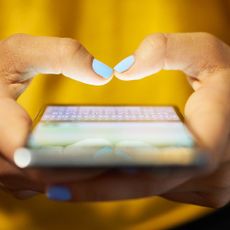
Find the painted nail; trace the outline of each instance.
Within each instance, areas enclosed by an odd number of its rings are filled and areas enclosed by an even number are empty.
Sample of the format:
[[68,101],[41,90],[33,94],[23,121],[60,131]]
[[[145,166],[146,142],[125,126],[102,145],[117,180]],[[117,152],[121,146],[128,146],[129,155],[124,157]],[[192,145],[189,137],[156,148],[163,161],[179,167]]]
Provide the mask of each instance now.
[[121,73],[127,70],[134,64],[135,60],[134,56],[132,55],[128,56],[128,57],[124,59],[115,66],[114,69],[116,72]]
[[56,200],[65,201],[71,200],[72,196],[71,192],[70,191],[67,187],[63,186],[51,186],[50,188],[49,186],[47,193],[47,197],[52,200]]
[[92,67],[95,72],[99,75],[104,78],[108,78],[112,75],[113,71],[113,69],[108,66],[100,61],[96,59],[94,59],[92,63]]

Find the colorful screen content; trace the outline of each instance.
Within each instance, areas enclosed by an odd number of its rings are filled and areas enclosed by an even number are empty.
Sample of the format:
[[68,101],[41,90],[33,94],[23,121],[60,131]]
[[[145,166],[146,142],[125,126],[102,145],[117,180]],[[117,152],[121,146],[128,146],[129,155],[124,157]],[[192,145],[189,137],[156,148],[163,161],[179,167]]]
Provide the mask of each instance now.
[[192,136],[178,116],[173,107],[167,106],[161,106],[157,107],[153,106],[48,106],[45,110],[39,122],[34,129],[31,135],[27,146],[39,152],[54,152],[61,155],[74,156],[74,160],[81,163],[104,164],[115,163],[124,164],[128,162],[139,164],[154,161],[160,157],[165,162],[181,158],[181,162],[191,160],[193,148],[195,144]]

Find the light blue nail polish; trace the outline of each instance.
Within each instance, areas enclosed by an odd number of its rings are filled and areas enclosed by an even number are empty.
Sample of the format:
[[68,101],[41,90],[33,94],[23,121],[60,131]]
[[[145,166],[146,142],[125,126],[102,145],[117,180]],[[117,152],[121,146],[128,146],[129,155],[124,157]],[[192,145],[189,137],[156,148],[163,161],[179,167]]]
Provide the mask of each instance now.
[[108,66],[100,61],[96,59],[94,59],[92,63],[92,67],[93,69],[96,73],[104,78],[108,78],[112,75],[113,71],[113,69]]
[[115,66],[114,69],[116,71],[119,73],[121,73],[127,70],[134,64],[135,60],[134,56],[132,55],[124,59]]
[[65,201],[71,200],[72,196],[70,191],[67,187],[63,186],[51,186],[53,187],[49,187],[47,193],[47,197],[52,200],[56,200]]

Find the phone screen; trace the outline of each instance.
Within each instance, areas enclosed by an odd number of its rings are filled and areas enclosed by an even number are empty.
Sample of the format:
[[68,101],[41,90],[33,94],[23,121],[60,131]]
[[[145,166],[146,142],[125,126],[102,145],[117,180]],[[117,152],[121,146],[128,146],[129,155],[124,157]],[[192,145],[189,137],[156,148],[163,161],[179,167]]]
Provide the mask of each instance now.
[[62,166],[67,167],[71,166],[84,167],[113,166],[111,167],[130,166],[163,166],[172,165],[181,166],[198,165],[203,162],[203,158],[196,141],[194,137],[182,121],[181,116],[173,106],[106,106],[48,105],[40,114],[28,140],[26,148],[20,149],[16,152],[15,159],[16,163],[21,167],[34,166],[48,166],[57,167]]

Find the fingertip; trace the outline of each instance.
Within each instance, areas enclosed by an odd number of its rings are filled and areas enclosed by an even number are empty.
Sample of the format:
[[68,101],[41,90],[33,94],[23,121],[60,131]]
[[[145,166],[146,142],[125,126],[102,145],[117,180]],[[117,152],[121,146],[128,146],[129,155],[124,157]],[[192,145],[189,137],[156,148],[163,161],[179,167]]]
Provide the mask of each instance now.
[[125,71],[120,73],[116,71],[114,71],[114,76],[118,79],[124,81],[138,80],[145,77],[146,75],[143,74],[138,71],[138,68],[134,65],[129,69]]
[[125,81],[130,80],[126,77],[127,76],[121,73],[119,73],[115,71],[114,74],[115,77],[120,80]]
[[129,75],[130,69],[134,66],[135,60],[135,56],[133,55],[131,55],[123,59],[117,64],[114,67],[114,76],[118,79],[124,81],[133,80],[128,77]]
[[120,61],[114,68],[114,70],[118,73],[122,73],[128,70],[133,66],[135,62],[135,58],[134,55],[131,55],[127,57]]
[[109,66],[98,60],[94,58],[92,62],[92,68],[95,73],[100,76],[104,78],[105,79],[110,79],[112,77],[113,73],[113,69],[109,67]]
[[113,76],[113,69],[108,66],[100,61],[96,59],[91,56],[91,57],[87,59],[84,63],[84,65],[77,69],[75,64],[75,68],[71,71],[67,73],[65,73],[65,76],[69,77],[77,81],[79,81],[86,84],[96,86],[101,86],[106,84],[112,80]]
[[131,55],[127,57],[118,63],[114,68],[114,76],[120,80],[125,81],[138,80],[146,77],[151,75],[153,73],[152,68],[150,63],[149,65],[149,60],[144,59],[136,54],[135,55]]

